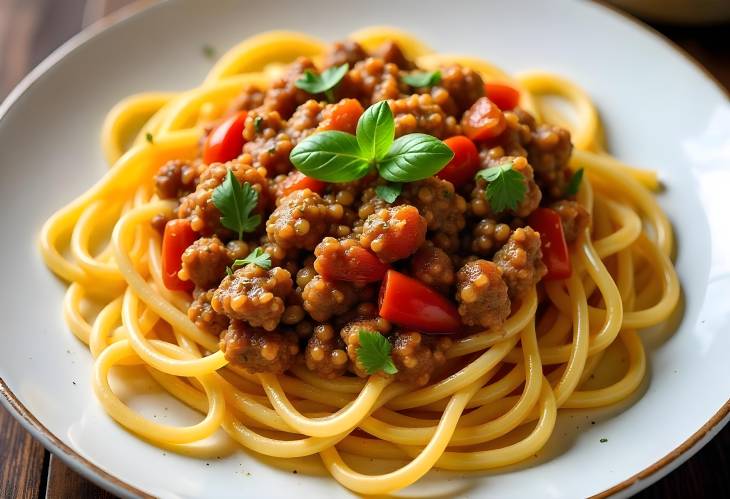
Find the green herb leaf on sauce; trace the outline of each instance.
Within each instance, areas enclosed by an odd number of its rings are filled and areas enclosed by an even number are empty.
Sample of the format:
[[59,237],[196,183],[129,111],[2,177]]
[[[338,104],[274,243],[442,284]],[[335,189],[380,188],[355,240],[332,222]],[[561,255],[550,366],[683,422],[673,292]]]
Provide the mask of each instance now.
[[310,70],[305,70],[304,75],[294,82],[296,87],[312,94],[324,93],[329,102],[333,102],[334,98],[333,89],[342,79],[349,70],[349,64],[345,63],[344,65],[331,67],[325,70],[320,74],[316,74]]
[[212,60],[216,58],[217,52],[215,48],[210,45],[206,44],[204,45],[203,45],[201,49],[204,56],[205,57]]
[[270,255],[264,251],[261,247],[256,247],[249,255],[243,259],[236,259],[231,266],[226,269],[229,276],[237,268],[250,264],[254,264],[266,270],[270,269],[272,265]]
[[384,157],[388,152],[394,140],[395,128],[395,123],[393,115],[387,101],[381,101],[369,107],[363,114],[358,121],[356,135],[358,143],[365,158],[370,159],[378,160]]
[[366,175],[370,167],[368,160],[363,158],[356,136],[340,131],[326,131],[312,135],[298,144],[290,154],[290,160],[299,171],[310,177],[327,182],[347,182],[356,180]]
[[356,351],[358,360],[366,372],[371,375],[381,371],[387,374],[396,374],[398,370],[391,357],[391,351],[392,347],[387,338],[379,333],[360,329],[358,338],[360,345]]
[[376,195],[381,199],[389,203],[393,203],[401,193],[402,189],[402,183],[389,183],[385,185],[380,185],[375,188]]
[[527,189],[526,188],[524,178],[519,172],[513,169],[513,163],[509,162],[496,166],[481,170],[475,174],[475,178],[481,178],[488,182],[485,195],[490,204],[491,208],[496,212],[500,212],[508,209],[515,209],[524,198]]
[[566,189],[565,194],[567,196],[573,196],[577,194],[580,188],[580,187],[584,173],[584,169],[580,168],[579,170],[575,171],[571,177]]
[[404,75],[402,79],[405,83],[412,87],[417,88],[436,86],[441,80],[441,72],[437,69],[436,71],[426,72],[416,72]]
[[254,128],[256,133],[261,133],[263,129],[263,122],[264,120],[262,116],[255,116],[253,124],[254,124]]
[[149,132],[148,131],[145,135],[145,138],[148,143],[153,144],[154,142],[154,136]]
[[401,136],[394,142],[386,156],[376,165],[382,178],[392,182],[411,182],[430,177],[439,171],[453,158],[454,154],[450,148],[440,140],[430,135],[419,133],[415,133]]
[[251,214],[258,204],[259,195],[249,182],[240,183],[231,170],[228,170],[226,180],[214,190],[211,197],[214,205],[221,213],[221,222],[223,226],[238,233],[238,239],[241,240],[244,232],[252,232],[261,224],[261,216],[257,214]]

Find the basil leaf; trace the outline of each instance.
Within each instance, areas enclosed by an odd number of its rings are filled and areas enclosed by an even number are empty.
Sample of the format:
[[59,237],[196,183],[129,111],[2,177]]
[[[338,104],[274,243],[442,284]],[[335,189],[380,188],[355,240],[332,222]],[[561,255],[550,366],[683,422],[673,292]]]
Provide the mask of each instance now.
[[377,186],[375,189],[376,195],[381,199],[391,204],[394,202],[401,193],[403,184],[401,183],[389,183],[389,184]]
[[402,79],[405,83],[415,88],[436,86],[441,80],[441,72],[437,70],[432,72],[416,72],[404,75]]
[[370,167],[369,162],[362,158],[360,148],[355,136],[341,131],[325,131],[310,136],[298,144],[290,153],[290,160],[299,171],[310,177],[327,182],[347,182],[356,180],[366,175]]
[[419,133],[413,133],[398,138],[393,144],[388,153],[377,165],[380,175],[385,179],[392,182],[411,182],[430,177],[439,171],[452,159],[454,154],[448,146],[438,139],[430,135]]
[[340,66],[330,67],[318,75],[309,69],[305,71],[301,78],[295,81],[295,86],[310,93],[314,94],[325,93],[329,101],[333,101],[334,97],[332,91],[336,85],[340,82],[349,69],[349,64],[346,63]]
[[578,193],[584,173],[584,169],[580,168],[572,175],[566,189],[565,194],[567,196],[574,196]]
[[356,134],[358,143],[365,158],[372,160],[378,160],[386,155],[394,140],[395,126],[394,117],[387,101],[381,101],[374,105],[368,107],[358,121]]

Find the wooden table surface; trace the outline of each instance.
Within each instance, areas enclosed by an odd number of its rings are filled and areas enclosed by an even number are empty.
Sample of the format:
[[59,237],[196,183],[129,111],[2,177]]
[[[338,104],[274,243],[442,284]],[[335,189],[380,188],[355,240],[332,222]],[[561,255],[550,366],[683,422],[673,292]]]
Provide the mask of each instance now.
[[[132,0],[0,0],[0,99],[4,97],[21,78],[55,48],[87,25],[130,2]],[[4,409],[0,407],[0,498],[110,498],[115,497],[100,489],[72,471],[31,437]],[[730,424],[717,437],[680,468],[636,496],[640,498],[669,498],[730,497]],[[666,26],[654,26],[703,64],[726,89],[730,86],[730,25],[712,27],[690,28]]]

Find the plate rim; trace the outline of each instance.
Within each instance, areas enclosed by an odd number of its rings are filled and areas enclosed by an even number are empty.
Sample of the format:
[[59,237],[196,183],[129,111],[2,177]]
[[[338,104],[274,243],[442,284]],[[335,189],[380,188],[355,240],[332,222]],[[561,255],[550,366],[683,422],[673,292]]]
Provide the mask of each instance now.
[[[151,498],[152,496],[123,481],[86,458],[65,443],[44,426],[20,400],[0,376],[0,404],[37,440],[48,450],[77,472],[101,487],[123,498]],[[730,420],[730,398],[697,430],[684,441],[664,456],[635,474],[592,496],[588,499],[601,499],[619,496],[638,484],[637,492],[654,483],[684,463],[712,439],[703,439],[712,433],[718,434]],[[26,75],[10,92],[0,105],[0,121],[6,115],[19,99],[34,83],[75,49],[89,42],[111,27],[122,24],[152,7],[170,2],[167,0],[136,0],[126,6],[84,28],[53,51]],[[601,0],[596,0],[591,4],[596,9],[618,17],[661,41],[698,70],[730,101],[730,91],[706,68],[683,48],[651,26]]]

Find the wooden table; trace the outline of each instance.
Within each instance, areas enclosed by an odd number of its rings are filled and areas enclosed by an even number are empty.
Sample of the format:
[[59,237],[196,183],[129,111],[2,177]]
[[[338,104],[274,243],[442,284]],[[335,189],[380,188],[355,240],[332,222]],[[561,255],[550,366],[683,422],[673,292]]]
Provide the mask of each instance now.
[[[126,4],[132,0],[0,0],[0,99],[4,97],[21,78],[55,48],[85,26]],[[110,498],[114,497],[75,473],[33,439],[4,409],[0,408],[0,498]],[[635,497],[646,498],[730,497],[730,425],[695,456],[677,470]],[[730,47],[728,43],[729,25],[707,28],[655,27],[701,62],[726,88],[730,88]]]

